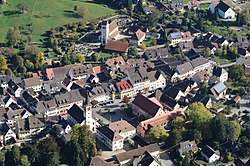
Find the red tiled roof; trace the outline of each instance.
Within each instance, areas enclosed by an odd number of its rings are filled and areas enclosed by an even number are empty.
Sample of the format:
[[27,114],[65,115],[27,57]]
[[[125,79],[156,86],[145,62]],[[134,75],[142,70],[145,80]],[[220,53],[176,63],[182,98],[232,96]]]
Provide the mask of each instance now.
[[108,41],[105,47],[105,50],[116,51],[124,53],[127,53],[128,51],[128,42],[116,41],[108,40]]
[[144,32],[139,29],[135,32],[135,33],[138,40],[140,40],[145,34],[145,32]]
[[119,31],[114,31],[113,33],[109,34],[109,39],[111,39],[111,40],[115,38],[119,33]]
[[54,72],[52,68],[46,68],[46,73],[48,78],[50,79],[54,77],[54,75],[55,77]]
[[159,116],[154,117],[140,122],[138,126],[137,127],[137,133],[140,133],[143,138],[145,136],[145,132],[150,128],[147,127],[152,126],[158,126],[168,122],[172,119],[178,116],[182,116],[185,115],[183,109],[181,108],[170,112],[168,112]]
[[192,39],[192,35],[191,35],[190,31],[189,31],[182,33],[182,40],[191,40]]
[[116,65],[118,63],[120,65],[125,65],[126,63],[122,56],[120,56],[118,57],[112,58],[107,60],[107,64],[110,66]]
[[123,89],[124,90],[130,89],[133,88],[132,84],[127,80],[121,82],[117,82],[117,84],[122,92]]
[[97,74],[101,72],[101,66],[96,66],[92,68],[92,69],[95,75],[96,74]]

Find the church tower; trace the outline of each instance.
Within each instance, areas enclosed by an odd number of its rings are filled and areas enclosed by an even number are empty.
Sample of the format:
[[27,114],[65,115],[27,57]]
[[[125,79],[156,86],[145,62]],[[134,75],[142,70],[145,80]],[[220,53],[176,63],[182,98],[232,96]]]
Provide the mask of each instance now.
[[103,21],[101,25],[101,43],[105,45],[107,42],[109,35],[109,22],[107,21]]
[[85,113],[84,117],[86,118],[85,122],[86,120],[86,125],[88,125],[89,126],[91,131],[94,132],[96,131],[96,121],[93,115],[92,104],[90,103],[88,95],[87,96],[86,102],[83,107],[84,109],[84,115]]

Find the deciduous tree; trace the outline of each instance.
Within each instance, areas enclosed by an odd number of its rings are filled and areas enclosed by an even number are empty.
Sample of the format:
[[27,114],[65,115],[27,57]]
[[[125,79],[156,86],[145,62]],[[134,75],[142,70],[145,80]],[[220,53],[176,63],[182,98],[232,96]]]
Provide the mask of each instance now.
[[206,109],[204,105],[200,102],[194,102],[196,103],[192,103],[189,108],[190,110],[190,114],[188,118],[191,120],[195,127],[196,126],[200,126],[204,123],[210,122],[210,121],[212,118],[212,113]]
[[19,165],[17,166],[30,166],[30,163],[28,159],[28,156],[24,155],[21,155],[19,162]]
[[133,47],[130,47],[128,52],[129,56],[135,57],[137,55],[138,51],[136,47],[135,46],[131,46]]
[[157,43],[156,39],[152,39],[151,43],[154,47],[155,45],[156,47]]
[[7,61],[3,55],[0,55],[0,72],[6,72],[4,71],[8,68],[7,64]]
[[216,141],[223,142],[229,139],[233,141],[236,141],[238,138],[241,132],[241,128],[238,122],[234,121],[231,121],[224,116],[225,115],[220,114],[218,115],[212,119],[211,125],[211,129],[213,137],[214,140]]
[[149,134],[149,140],[153,142],[160,142],[164,140],[166,140],[166,139],[169,135],[167,132],[167,131],[164,127],[160,126],[155,126],[151,128]]
[[[24,146],[21,151],[22,153],[23,154],[27,156],[30,162],[31,164],[32,162],[32,164],[37,162],[38,161],[39,153],[38,149],[37,148],[37,144],[28,144]],[[35,163],[34,165],[36,165]]]
[[240,78],[244,75],[244,71],[243,66],[235,64],[236,65],[234,65],[230,67],[228,72],[229,74],[229,78],[234,79],[232,80],[237,80],[242,79]]
[[17,5],[17,8],[21,11],[19,12],[23,14],[27,13],[28,9],[28,5],[25,3],[21,3]]
[[77,62],[81,63],[85,62],[85,56],[82,54],[78,53],[77,56]]
[[77,15],[82,18],[87,17],[88,13],[88,8],[87,7],[82,5],[83,6],[79,6],[77,9]]
[[26,48],[25,52],[27,56],[25,57],[28,58],[29,60],[33,60],[33,56],[37,54],[39,52],[39,48],[38,47],[33,45],[34,46],[30,46]]
[[9,29],[7,33],[6,39],[6,43],[9,45],[7,46],[14,47],[18,46],[18,43],[21,38],[19,27],[13,27],[9,28]]
[[96,153],[95,144],[95,143],[91,136],[91,131],[90,131],[88,126],[85,126],[75,125],[72,130],[72,135],[71,140],[68,145],[67,148],[68,157],[68,161],[70,165],[75,166],[87,165],[91,158]]
[[34,57],[34,61],[36,66],[37,66],[37,68],[42,66],[43,64],[44,66],[45,61],[45,57],[43,53],[39,51]]

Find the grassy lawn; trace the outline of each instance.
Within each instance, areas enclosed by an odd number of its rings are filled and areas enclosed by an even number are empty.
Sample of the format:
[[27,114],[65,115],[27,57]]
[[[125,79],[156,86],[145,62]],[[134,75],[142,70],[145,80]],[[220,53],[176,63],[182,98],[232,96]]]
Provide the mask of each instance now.
[[225,105],[219,101],[215,103],[214,103],[212,107],[214,110],[219,111],[217,110],[222,110],[226,108],[226,105]]
[[208,31],[211,32],[221,35],[225,35],[223,34],[228,33],[227,27],[221,26],[214,26],[212,25],[208,27]]
[[231,90],[236,90],[236,91],[240,89],[242,87],[238,85],[237,82],[235,82],[228,80],[229,81],[225,82],[225,84],[227,87],[228,88],[233,89]]
[[101,53],[99,58],[102,60],[103,59],[104,60],[112,58],[113,56],[114,55],[110,54],[102,52],[103,53]]
[[[114,10],[95,3],[80,2],[71,0],[21,0],[23,1],[17,0],[12,0],[0,7],[0,42],[4,42],[4,41],[8,28],[12,26],[25,26],[30,23],[34,32],[33,35],[33,41],[37,41],[41,38],[41,34],[43,34],[48,30],[53,27],[57,27],[72,22],[79,22],[79,21],[92,19],[100,17],[114,13]],[[75,5],[83,5],[87,6],[88,10],[88,14],[86,18],[76,18],[73,9]],[[16,7],[20,2],[28,4],[28,14],[20,14],[17,12],[18,10]]]
[[235,32],[237,36],[243,36],[247,34],[250,34],[250,30],[245,30],[247,31],[237,31]]
[[210,4],[206,3],[208,4],[203,4],[199,5],[201,6],[201,9],[206,10],[208,10]]
[[232,60],[231,60],[219,57],[220,56],[215,56],[210,59],[215,62],[220,64],[221,65],[226,64],[234,61]]
[[152,40],[144,40],[143,42],[146,46],[147,47],[151,47],[152,46],[151,41]]
[[183,3],[186,4],[190,1],[188,0],[182,0]]

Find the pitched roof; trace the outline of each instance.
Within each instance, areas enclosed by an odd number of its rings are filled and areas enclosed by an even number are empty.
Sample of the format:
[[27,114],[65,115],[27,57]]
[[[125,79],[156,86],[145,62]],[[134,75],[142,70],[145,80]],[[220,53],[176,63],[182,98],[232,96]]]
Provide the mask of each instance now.
[[194,48],[193,43],[192,41],[185,41],[187,42],[182,42],[178,43],[178,45],[182,51],[188,51]]
[[245,65],[244,66],[244,72],[246,76],[250,76],[250,67]]
[[191,63],[193,67],[194,68],[198,67],[207,63],[209,63],[209,60],[201,56],[197,58],[192,60]]
[[142,82],[150,80],[149,79],[147,69],[144,67],[139,67],[141,68],[136,67],[132,67],[127,69],[127,74],[132,85],[134,85],[134,84]]
[[212,87],[212,89],[214,89],[217,94],[218,95],[222,93],[223,91],[227,89],[226,85],[221,82],[218,82],[217,84]]
[[182,64],[177,66],[177,70],[180,75],[185,74],[190,71],[193,70],[193,67],[191,63],[190,62],[186,62]]
[[183,38],[182,37],[182,36],[181,32],[172,32],[174,33],[170,33],[170,37],[173,39]]
[[221,155],[219,154],[215,151],[215,150],[210,147],[211,146],[206,145],[202,150],[201,152],[209,158],[214,154],[216,153],[217,155]]
[[168,76],[168,77],[172,78],[171,77],[176,73],[174,69],[171,68],[168,64],[164,64],[164,65],[156,67],[158,69]]
[[139,92],[135,98],[132,103],[140,108],[146,112],[150,115],[154,117],[156,113],[157,113],[160,108],[161,107],[150,100],[146,97],[142,95]]
[[180,144],[180,148],[182,153],[180,154],[181,156],[186,153],[191,151],[194,152],[197,150],[198,150],[198,148],[195,142],[196,141],[188,141],[190,140],[182,142]]
[[186,91],[188,87],[192,87],[195,83],[194,81],[189,79],[184,79],[186,80],[181,81],[174,85],[176,87],[182,91],[183,92],[185,92]]
[[117,56],[119,57],[115,57],[107,60],[106,63],[107,65],[112,66],[117,65],[115,64],[121,65],[125,65],[126,63],[122,56]]
[[80,124],[85,120],[84,113],[84,112],[78,105],[74,104],[68,111],[68,114],[73,118]]
[[118,82],[116,83],[118,87],[119,91],[128,90],[128,89],[132,89],[133,87],[129,80],[123,80],[125,81]]
[[192,102],[199,102],[203,103],[203,104],[205,107],[208,103],[210,98],[206,96],[199,93],[198,93],[192,98]]
[[177,96],[180,90],[174,86],[169,86],[171,87],[166,87],[166,89],[164,89],[163,94],[168,96],[172,98],[173,99],[175,99]]
[[192,40],[192,36],[190,32],[191,31],[187,31],[187,32],[182,33],[182,40]]
[[99,128],[97,128],[97,130],[108,138],[109,140],[114,141],[120,140],[124,138],[121,136],[120,135],[109,128],[108,125],[104,125],[106,126],[103,126]]
[[143,39],[143,37],[145,34],[145,32],[144,32],[139,29],[135,32],[135,34],[137,39],[140,40],[142,37]]
[[213,76],[219,77],[224,73],[226,72],[225,69],[224,69],[220,67],[215,66],[213,70]]
[[161,95],[160,100],[163,104],[163,105],[168,107],[169,108],[174,109],[174,107],[178,104],[177,101],[171,98],[166,95],[162,94],[164,95]]
[[105,47],[105,50],[115,51],[125,53],[129,52],[128,51],[128,42],[117,41],[109,40],[108,41]]
[[40,120],[36,117],[34,116],[30,116],[25,119],[18,119],[17,124],[18,129],[20,132],[24,132],[29,131],[32,129],[44,127],[45,124]]
[[155,160],[157,159],[153,157],[149,152],[145,151],[141,158],[137,158],[139,159],[138,165],[141,166],[139,165],[146,166],[150,166],[154,161],[158,163],[159,164],[158,160]]
[[161,126],[159,125],[165,124],[178,116],[185,115],[183,110],[184,109],[180,108],[169,112],[167,112],[159,116],[154,117],[149,119],[147,119],[143,121],[141,121],[137,127],[137,131],[140,131],[140,133],[143,137],[145,133],[145,132],[151,128],[149,127],[157,126]]
[[115,156],[119,163],[120,163],[127,160],[131,159],[135,157],[143,155],[144,152],[147,151],[150,153],[152,153],[160,150],[159,146],[156,144],[150,144],[150,145],[142,147],[140,147],[136,149],[125,152],[118,154]]
[[225,12],[231,7],[222,1],[220,1],[220,2],[216,7],[216,8],[221,10],[221,11]]
[[77,77],[83,75],[92,73],[92,66],[90,66],[84,65],[80,63],[72,65],[71,65],[69,69],[69,71],[71,71],[74,77]]
[[149,100],[153,102],[162,108],[163,108],[162,103],[161,105],[160,101],[158,101],[156,97],[150,97]]
[[65,77],[68,73],[69,69],[69,65],[65,66],[53,68],[51,68],[53,71],[54,77],[60,77],[58,78],[62,77]]
[[95,75],[96,74],[101,72],[101,66],[96,66],[92,68],[92,69]]
[[122,131],[122,133],[127,132],[134,130],[135,130],[135,126],[134,128],[131,124],[124,120],[120,120],[109,124],[108,127],[113,131],[116,133],[120,134]]
[[109,32],[111,32],[117,28],[118,27],[117,22],[118,21],[114,20],[109,24]]
[[92,158],[89,166],[112,166],[114,165],[105,161],[105,160],[98,156]]
[[9,125],[5,122],[6,123],[1,124],[0,129],[0,134],[4,135],[11,129]]
[[53,68],[46,68],[46,73],[48,78],[51,79],[55,76],[54,73]]

